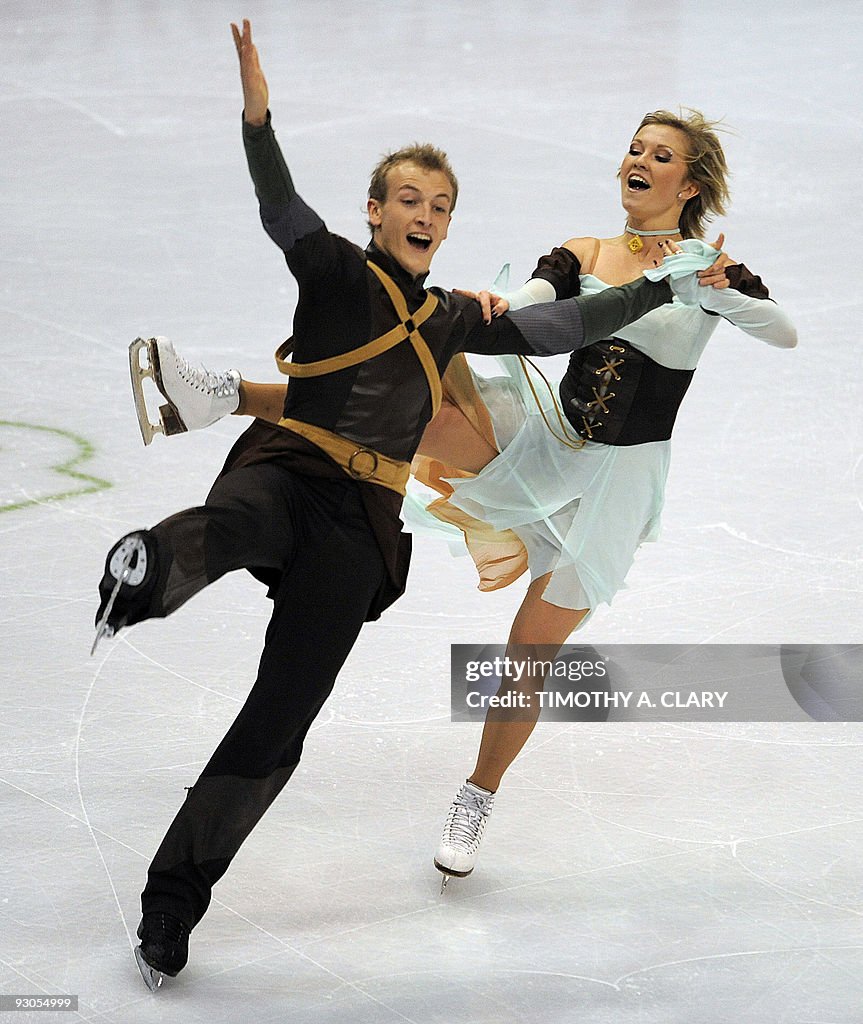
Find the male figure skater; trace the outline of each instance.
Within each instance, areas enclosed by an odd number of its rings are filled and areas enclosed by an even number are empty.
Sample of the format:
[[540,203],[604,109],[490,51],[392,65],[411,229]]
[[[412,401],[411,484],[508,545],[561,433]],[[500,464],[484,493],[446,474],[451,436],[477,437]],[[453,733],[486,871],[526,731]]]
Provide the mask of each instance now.
[[247,21],[232,28],[239,57],[244,98],[243,139],[264,227],[283,252],[300,288],[294,322],[293,361],[280,364],[291,378],[279,426],[257,419],[236,444],[204,504],[122,538],[108,555],[97,617],[111,632],[147,618],[165,616],[227,571],[245,567],[269,584],[274,605],[256,680],[243,707],[175,817],[148,870],[136,956],[146,982],[154,988],[186,966],[189,934],[207,910],[213,886],[297,766],[306,732],[325,701],[364,621],[374,619],[404,591],[410,540],[400,532],[399,512],[410,462],[425,427],[440,405],[440,376],[455,353],[551,355],[596,342],[672,298],[668,284],[647,281],[521,311],[484,324],[480,305],[467,297],[423,286],[434,254],[445,238],[457,197],[457,182],[444,154],[430,146],[414,146],[383,162],[373,179],[366,209],[375,236],[366,251],[331,233],[297,193],[270,125],[267,88]]

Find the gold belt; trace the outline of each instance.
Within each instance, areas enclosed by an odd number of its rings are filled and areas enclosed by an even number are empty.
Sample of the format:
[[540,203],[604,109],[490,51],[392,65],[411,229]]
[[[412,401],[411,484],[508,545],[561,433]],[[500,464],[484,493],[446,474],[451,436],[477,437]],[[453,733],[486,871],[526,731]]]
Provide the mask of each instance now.
[[328,454],[353,479],[377,484],[388,488],[404,496],[410,470],[410,463],[392,459],[372,449],[320,427],[290,418],[279,419],[279,425],[299,434]]

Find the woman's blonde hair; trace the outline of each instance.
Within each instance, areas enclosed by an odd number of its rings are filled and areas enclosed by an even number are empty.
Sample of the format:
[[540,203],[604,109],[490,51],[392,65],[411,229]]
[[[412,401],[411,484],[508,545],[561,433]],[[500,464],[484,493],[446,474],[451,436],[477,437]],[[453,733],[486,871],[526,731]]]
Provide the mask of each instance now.
[[653,111],[644,116],[638,130],[649,125],[660,125],[675,128],[686,136],[688,144],[688,152],[685,158],[688,165],[690,179],[699,186],[699,193],[687,200],[681,213],[679,227],[683,237],[703,238],[708,223],[716,216],[725,214],[730,198],[728,182],[729,172],[722,146],[716,134],[717,129],[722,130],[718,122],[708,121],[700,111],[690,108],[684,108],[676,115],[666,110]]

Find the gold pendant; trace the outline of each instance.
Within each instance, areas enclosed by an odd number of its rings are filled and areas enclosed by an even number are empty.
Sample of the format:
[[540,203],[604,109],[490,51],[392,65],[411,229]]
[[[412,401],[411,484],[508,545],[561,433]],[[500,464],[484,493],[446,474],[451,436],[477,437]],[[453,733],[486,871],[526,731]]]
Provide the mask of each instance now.
[[638,254],[644,247],[641,237],[638,235],[634,235],[632,239],[627,244],[630,251],[634,254]]

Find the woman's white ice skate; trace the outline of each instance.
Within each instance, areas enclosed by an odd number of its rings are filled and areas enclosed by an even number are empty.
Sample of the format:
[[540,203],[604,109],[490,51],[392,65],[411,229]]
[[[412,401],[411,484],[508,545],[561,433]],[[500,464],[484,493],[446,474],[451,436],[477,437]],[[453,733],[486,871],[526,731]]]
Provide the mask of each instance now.
[[[236,410],[239,404],[239,388],[242,378],[236,369],[217,374],[200,367],[194,367],[177,354],[172,343],[167,338],[157,337],[148,339],[138,338],[129,347],[130,374],[137,416],[145,445],[149,445],[157,432],[167,436],[208,426]],[[158,423],[153,421],[147,408],[143,383],[149,377],[167,402],[160,406]]]
[[450,877],[467,877],[474,869],[487,822],[493,808],[495,794],[479,787],[470,782],[466,782],[460,789],[449,810],[442,834],[441,841],[434,858],[435,867],[443,874],[441,894],[445,888]]

